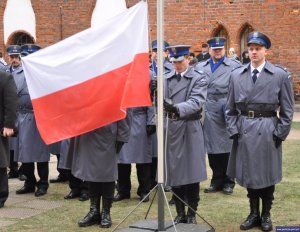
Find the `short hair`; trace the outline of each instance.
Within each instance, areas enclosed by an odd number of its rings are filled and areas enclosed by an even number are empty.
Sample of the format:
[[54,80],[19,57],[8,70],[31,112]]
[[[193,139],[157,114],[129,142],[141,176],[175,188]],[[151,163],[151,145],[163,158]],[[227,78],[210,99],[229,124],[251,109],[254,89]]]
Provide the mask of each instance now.
[[192,52],[190,52],[189,55],[195,57],[195,54]]
[[206,43],[204,43],[200,46],[203,48],[207,48],[208,46],[208,44]]

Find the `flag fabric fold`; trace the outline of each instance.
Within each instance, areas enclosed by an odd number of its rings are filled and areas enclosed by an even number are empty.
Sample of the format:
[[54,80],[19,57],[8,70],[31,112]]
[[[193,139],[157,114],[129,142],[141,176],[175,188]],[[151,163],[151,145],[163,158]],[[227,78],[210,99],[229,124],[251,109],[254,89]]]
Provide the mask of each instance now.
[[58,43],[41,50],[22,59],[22,63],[28,87],[32,102],[38,128],[42,138],[48,144],[85,133],[124,118],[126,114],[126,109],[130,107],[147,106],[151,105],[149,90],[148,29],[147,2],[142,1],[134,6],[106,21],[97,27],[93,27],[72,36]]

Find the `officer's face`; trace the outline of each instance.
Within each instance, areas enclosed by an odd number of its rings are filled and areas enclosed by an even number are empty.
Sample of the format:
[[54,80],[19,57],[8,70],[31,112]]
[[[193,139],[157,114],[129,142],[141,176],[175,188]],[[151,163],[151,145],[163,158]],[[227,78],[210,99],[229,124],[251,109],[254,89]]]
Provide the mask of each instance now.
[[266,53],[267,49],[263,46],[256,44],[250,44],[248,47],[249,54],[249,58],[250,58],[252,64],[256,67],[257,67],[262,64],[265,60]]
[[188,56],[185,56],[184,60],[180,61],[174,61],[172,62],[174,67],[175,71],[181,73],[183,72],[188,68],[189,64],[189,60]]
[[21,61],[20,60],[20,56],[18,55],[10,55],[9,57],[11,58],[9,60],[12,66],[15,67],[19,66]]
[[210,54],[213,60],[216,61],[220,60],[225,54],[225,49],[223,48],[215,49],[211,49],[210,47]]

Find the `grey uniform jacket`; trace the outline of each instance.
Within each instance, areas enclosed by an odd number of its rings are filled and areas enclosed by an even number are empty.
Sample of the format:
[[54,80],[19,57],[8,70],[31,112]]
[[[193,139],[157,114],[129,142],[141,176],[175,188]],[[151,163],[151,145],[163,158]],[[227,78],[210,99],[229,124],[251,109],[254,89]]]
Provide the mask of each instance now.
[[205,105],[205,116],[203,126],[205,142],[206,152],[209,154],[230,153],[232,145],[232,141],[229,139],[229,135],[226,128],[225,112],[225,108],[228,91],[229,82],[230,76],[231,71],[237,67],[240,67],[241,65],[239,61],[230,59],[225,57],[223,63],[212,73],[210,65],[210,59],[198,64],[196,67],[197,70],[201,70],[208,74],[208,78],[207,97]]
[[28,89],[22,66],[20,66],[12,72],[17,88],[18,102],[17,116],[18,136],[16,140],[15,149],[15,154],[14,159],[17,161],[26,163],[31,162],[45,162],[49,161],[50,155],[49,149],[48,147],[41,138],[37,127],[33,111],[31,100]]
[[199,182],[204,180],[207,178],[205,161],[205,156],[204,141],[202,127],[200,120],[188,120],[188,117],[200,111],[205,102],[207,91],[207,78],[202,71],[201,73],[197,71],[193,67],[189,67],[187,71],[179,81],[174,77],[175,70],[165,75],[165,98],[169,98],[178,108],[180,112],[180,118],[177,120],[167,119],[169,123],[165,123],[167,131],[166,144],[167,148],[166,159],[166,168],[167,172],[166,179],[166,184],[172,186],[179,186]]
[[151,145],[152,137],[147,135],[146,128],[147,125],[154,125],[154,112],[153,107],[139,107],[132,109],[132,119],[131,130],[129,139],[128,143],[125,143],[122,148],[119,157],[119,163],[127,164],[134,163],[152,163]]
[[118,141],[128,142],[130,133],[131,115],[128,113],[126,118],[82,135],[75,137],[74,144],[70,143],[70,149],[73,149],[73,158],[71,171],[74,176],[85,181],[96,182],[112,182],[118,180],[117,164],[119,156],[116,153],[115,143]]
[[[273,139],[274,134],[284,141],[289,133],[292,121],[294,105],[294,101],[291,80],[288,73],[284,69],[277,67],[267,61],[255,84],[252,81],[250,64],[232,71],[227,104],[227,126],[230,136],[239,133],[238,143],[234,143],[230,157],[227,172],[230,177],[235,177],[238,183],[242,186],[249,188],[258,189],[267,187],[275,184],[281,181],[282,177],[282,147],[276,148]],[[268,117],[250,118],[239,113],[242,111],[277,111],[279,108],[279,118],[275,117]]]
[[[16,117],[17,100],[16,87],[12,76],[7,73],[3,72],[5,71],[0,71],[0,130],[5,127],[8,128],[14,128],[17,115]],[[0,168],[5,168],[9,166],[9,145],[8,138],[6,137],[0,136]]]

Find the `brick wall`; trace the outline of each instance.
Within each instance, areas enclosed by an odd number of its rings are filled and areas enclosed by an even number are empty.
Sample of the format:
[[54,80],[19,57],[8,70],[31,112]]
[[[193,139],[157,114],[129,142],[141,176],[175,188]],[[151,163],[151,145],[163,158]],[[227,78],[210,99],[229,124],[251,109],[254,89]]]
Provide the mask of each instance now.
[[[280,64],[287,67],[293,74],[295,78],[300,78],[300,5],[299,0],[200,0],[164,0],[165,8],[165,38],[170,44],[181,43],[189,44],[193,45],[192,50],[198,50],[202,42],[213,36],[216,29],[222,27],[226,29],[229,37],[228,43],[229,47],[234,47],[238,54],[240,54],[240,40],[241,32],[245,25],[250,25],[255,30],[261,31],[269,36],[272,42],[272,47],[269,52],[268,58],[271,62]],[[37,29],[37,43],[43,47],[50,45],[77,32],[84,30],[90,26],[92,12],[95,6],[96,0],[31,0],[36,15]],[[148,0],[149,5],[151,40],[155,39],[156,33],[156,0]],[[0,26],[0,42],[3,52],[5,49],[5,45],[3,39],[3,26]],[[0,3],[0,18],[3,18],[3,14],[7,0],[2,0]],[[140,0],[126,0],[128,7],[136,4]],[[60,6],[62,14],[62,23],[61,25]]]

